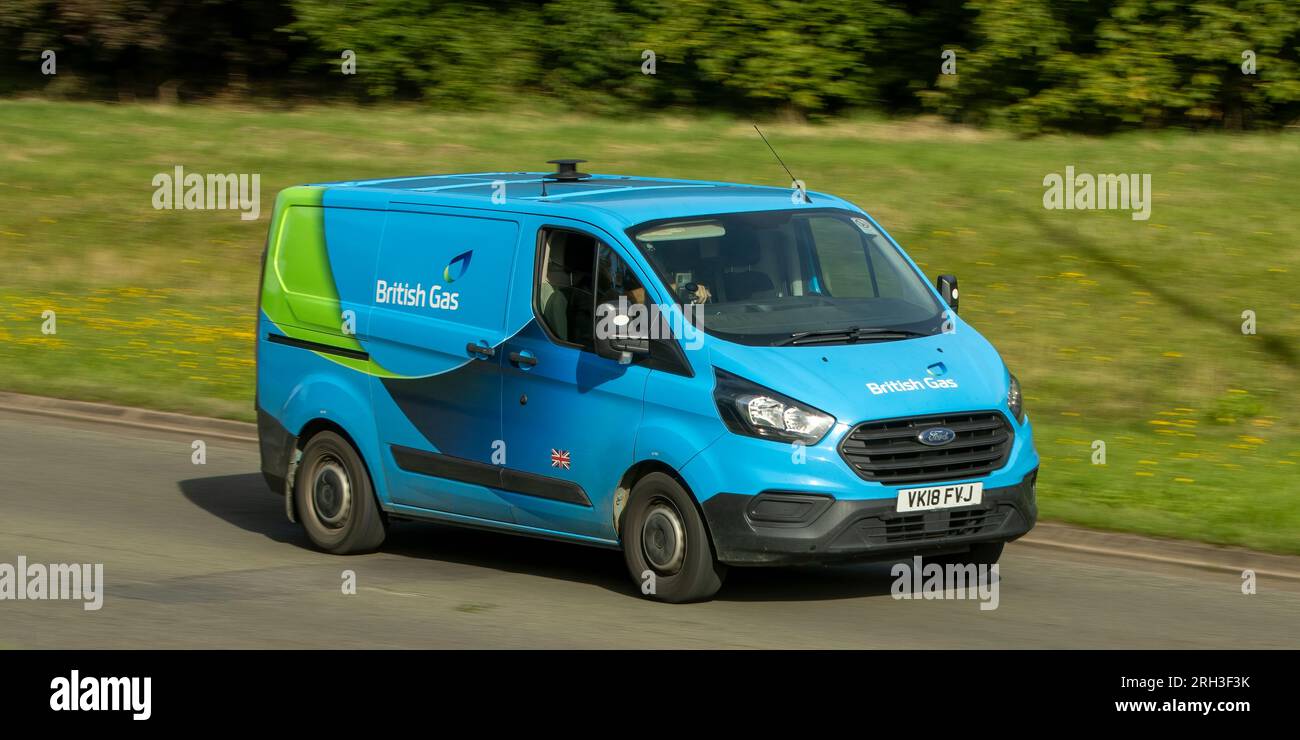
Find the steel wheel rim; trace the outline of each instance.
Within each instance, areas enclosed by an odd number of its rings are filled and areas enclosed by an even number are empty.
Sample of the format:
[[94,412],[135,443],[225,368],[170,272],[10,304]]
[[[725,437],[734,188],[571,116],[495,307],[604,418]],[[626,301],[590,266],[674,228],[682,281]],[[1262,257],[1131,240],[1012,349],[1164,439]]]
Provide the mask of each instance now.
[[340,461],[328,455],[318,464],[313,472],[311,492],[312,506],[318,520],[324,526],[331,529],[342,529],[347,522],[352,508],[352,488],[347,471]]
[[650,506],[644,518],[641,530],[641,544],[642,554],[653,569],[664,575],[671,575],[680,571],[685,558],[687,543],[684,523],[676,507],[664,499],[656,499]]

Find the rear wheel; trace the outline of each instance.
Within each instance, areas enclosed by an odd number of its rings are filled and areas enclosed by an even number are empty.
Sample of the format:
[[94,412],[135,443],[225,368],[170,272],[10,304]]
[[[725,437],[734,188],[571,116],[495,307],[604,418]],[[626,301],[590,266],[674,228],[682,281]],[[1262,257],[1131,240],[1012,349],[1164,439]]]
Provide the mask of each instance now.
[[351,554],[372,551],[381,545],[386,535],[386,522],[375,497],[369,475],[360,456],[346,439],[332,431],[321,431],[308,441],[295,477],[294,490],[296,509],[308,536],[318,548],[336,554]]
[[725,577],[726,566],[716,560],[707,530],[692,498],[672,477],[662,473],[652,473],[642,478],[633,488],[624,516],[622,527],[625,559],[631,576],[644,595],[657,600],[675,603],[705,600],[717,593]]

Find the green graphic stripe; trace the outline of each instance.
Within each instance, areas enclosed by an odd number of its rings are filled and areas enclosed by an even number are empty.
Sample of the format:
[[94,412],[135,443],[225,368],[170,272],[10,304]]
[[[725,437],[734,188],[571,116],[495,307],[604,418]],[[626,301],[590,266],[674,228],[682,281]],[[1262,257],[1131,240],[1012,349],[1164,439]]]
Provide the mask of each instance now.
[[[323,199],[325,188],[303,186],[286,189],[277,196],[262,291],[262,309],[279,330],[289,337],[358,352],[366,351],[355,337],[342,333],[343,311],[330,265],[325,233]],[[362,360],[317,352],[319,356],[354,370],[379,377],[392,378],[410,377],[390,372],[372,360]]]

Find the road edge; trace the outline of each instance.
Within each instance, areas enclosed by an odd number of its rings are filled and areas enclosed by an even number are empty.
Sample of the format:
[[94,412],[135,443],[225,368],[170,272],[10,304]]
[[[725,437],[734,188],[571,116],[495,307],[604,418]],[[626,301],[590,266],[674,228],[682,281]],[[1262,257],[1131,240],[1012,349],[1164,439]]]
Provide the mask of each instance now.
[[190,434],[205,438],[215,438],[232,441],[257,443],[258,439],[256,425],[251,423],[113,405],[104,403],[80,401],[0,391],[0,411],[30,414],[80,421],[99,422],[160,431]]
[[[1250,569],[1256,576],[1300,580],[1300,557],[1204,543],[1093,529],[1051,521],[1040,521],[1032,531],[1016,542],[1032,546],[1189,567],[1218,572],[1240,574]],[[256,444],[258,439],[256,425],[251,423],[97,403],[0,391],[0,411],[82,421],[97,422],[144,429]]]

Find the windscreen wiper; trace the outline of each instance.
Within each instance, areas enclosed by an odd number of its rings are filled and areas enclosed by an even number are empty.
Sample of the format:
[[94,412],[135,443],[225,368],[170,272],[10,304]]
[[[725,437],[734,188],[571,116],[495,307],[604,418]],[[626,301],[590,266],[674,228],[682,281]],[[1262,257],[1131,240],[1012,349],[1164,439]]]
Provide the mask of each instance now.
[[860,341],[892,341],[925,336],[929,336],[924,333],[905,329],[867,328],[852,327],[847,329],[833,329],[796,332],[785,338],[773,342],[773,346],[837,343],[854,343]]

